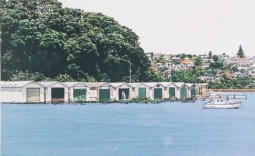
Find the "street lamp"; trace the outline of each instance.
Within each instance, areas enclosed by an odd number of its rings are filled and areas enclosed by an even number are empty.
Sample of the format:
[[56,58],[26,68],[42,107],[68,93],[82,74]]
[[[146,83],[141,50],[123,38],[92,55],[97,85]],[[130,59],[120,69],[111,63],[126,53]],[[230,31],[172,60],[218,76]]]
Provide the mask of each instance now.
[[129,67],[130,72],[129,76],[130,82],[131,84],[131,71],[132,73],[131,68],[131,62],[128,60],[123,59],[119,58],[117,58],[117,60],[121,60],[129,63],[130,66]]

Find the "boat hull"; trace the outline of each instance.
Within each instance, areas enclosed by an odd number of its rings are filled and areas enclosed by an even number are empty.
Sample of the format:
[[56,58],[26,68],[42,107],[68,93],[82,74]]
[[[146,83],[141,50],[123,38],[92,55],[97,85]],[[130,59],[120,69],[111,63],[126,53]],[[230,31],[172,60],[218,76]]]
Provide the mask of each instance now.
[[206,104],[204,105],[204,109],[238,109],[239,108],[241,104],[239,103],[235,103],[237,104]]

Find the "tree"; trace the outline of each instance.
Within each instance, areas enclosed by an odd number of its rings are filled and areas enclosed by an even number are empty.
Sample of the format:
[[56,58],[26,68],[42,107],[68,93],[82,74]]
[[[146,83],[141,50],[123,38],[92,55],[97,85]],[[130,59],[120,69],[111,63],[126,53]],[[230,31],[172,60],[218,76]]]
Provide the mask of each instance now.
[[214,62],[218,62],[218,56],[217,55],[213,55],[213,58]]
[[194,61],[195,66],[202,66],[203,62],[203,59],[201,57],[197,57]]
[[[139,81],[152,81],[154,74],[153,72],[149,80],[146,75],[150,69],[150,62],[139,43],[139,37],[130,29],[121,25],[112,18],[99,13],[85,12],[79,9],[63,8],[61,3],[56,0],[52,1],[42,1],[38,2],[31,1],[17,0],[15,1],[1,1],[0,7],[1,11],[0,21],[2,29],[2,51],[1,55],[2,59],[1,65],[2,65],[1,75],[3,80],[8,80],[12,79],[13,75],[19,72],[32,74],[39,73],[47,78],[65,80],[100,81],[108,81],[117,82],[121,81],[124,76],[129,76],[129,64],[123,61],[117,62],[116,58],[126,59],[132,63],[132,76],[136,76]],[[26,78],[32,77],[28,75]]]
[[211,59],[213,55],[211,51],[209,51],[208,56],[209,59]]
[[241,58],[244,58],[245,56],[244,52],[241,45],[240,44],[237,55]]

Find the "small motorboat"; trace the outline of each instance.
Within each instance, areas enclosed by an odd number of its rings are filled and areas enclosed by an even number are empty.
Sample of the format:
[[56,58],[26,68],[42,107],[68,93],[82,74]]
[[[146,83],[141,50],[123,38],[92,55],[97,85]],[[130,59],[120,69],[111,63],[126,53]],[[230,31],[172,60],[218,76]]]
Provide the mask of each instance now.
[[211,99],[210,101],[204,104],[204,109],[237,109],[241,106],[241,102],[239,101],[232,100],[218,99]]

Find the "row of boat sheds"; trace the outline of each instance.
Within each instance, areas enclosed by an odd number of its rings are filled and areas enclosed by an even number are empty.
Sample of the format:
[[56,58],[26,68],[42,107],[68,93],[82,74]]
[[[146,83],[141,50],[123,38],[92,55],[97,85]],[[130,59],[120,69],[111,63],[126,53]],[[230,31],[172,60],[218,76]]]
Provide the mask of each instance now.
[[22,81],[0,81],[1,93],[1,97],[0,102],[5,103],[64,103],[87,102],[97,102],[116,101],[135,100],[133,99],[142,100],[161,100],[173,98],[178,99],[182,99],[195,98],[199,95],[205,95],[206,93],[207,84],[198,84],[178,82],[169,82],[129,83],[122,82],[122,83],[91,82],[90,83],[84,82],[44,82]]

